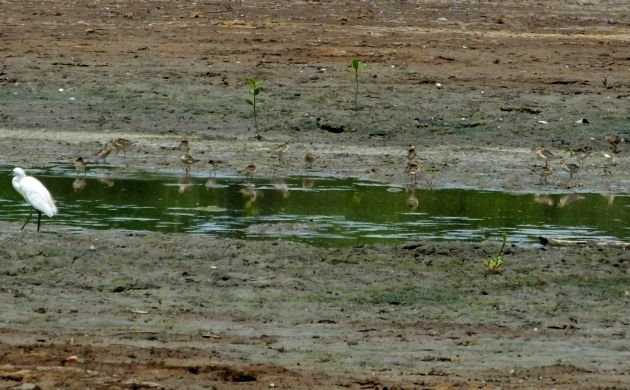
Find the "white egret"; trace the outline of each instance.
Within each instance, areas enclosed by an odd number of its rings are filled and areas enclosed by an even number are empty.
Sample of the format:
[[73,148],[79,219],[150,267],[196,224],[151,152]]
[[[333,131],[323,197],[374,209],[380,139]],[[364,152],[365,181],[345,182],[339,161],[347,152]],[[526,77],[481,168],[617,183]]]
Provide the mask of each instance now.
[[[27,176],[25,172],[22,168],[16,167],[13,171],[13,175],[12,184],[15,190],[32,206],[36,209],[38,214],[37,231],[39,231],[40,227],[41,214],[43,213],[50,217],[52,217],[58,213],[58,210],[49,192],[41,182],[32,176]],[[32,210],[20,230],[22,231],[26,225],[30,220],[32,216]]]

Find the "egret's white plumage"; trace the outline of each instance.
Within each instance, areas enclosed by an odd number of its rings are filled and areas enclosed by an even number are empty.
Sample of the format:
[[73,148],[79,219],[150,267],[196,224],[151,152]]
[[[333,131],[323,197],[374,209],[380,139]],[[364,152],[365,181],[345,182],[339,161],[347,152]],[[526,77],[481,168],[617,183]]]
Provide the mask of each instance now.
[[[38,211],[38,232],[39,229],[41,213],[45,213],[48,217],[52,217],[58,213],[58,210],[49,192],[41,182],[32,176],[27,176],[25,172],[22,168],[16,167],[13,171],[13,175],[12,184],[15,190],[22,195],[25,200]],[[22,227],[22,230],[30,219],[32,212],[31,214]]]

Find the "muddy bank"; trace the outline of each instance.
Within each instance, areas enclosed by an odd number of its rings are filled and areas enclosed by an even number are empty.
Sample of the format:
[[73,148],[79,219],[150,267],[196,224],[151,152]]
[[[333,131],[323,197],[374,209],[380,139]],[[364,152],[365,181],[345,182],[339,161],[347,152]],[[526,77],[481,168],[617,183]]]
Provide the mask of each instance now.
[[[45,233],[15,233],[15,224],[2,223],[4,271],[0,274],[3,306],[1,311],[3,361],[28,369],[36,381],[49,374],[32,366],[57,366],[60,373],[94,387],[101,380],[146,380],[181,388],[201,380],[210,383],[230,382],[216,373],[223,367],[246,373],[256,368],[255,379],[293,387],[296,379],[308,381],[302,386],[354,386],[368,380],[381,387],[397,383],[404,388],[462,382],[480,387],[490,380],[534,386],[552,385],[568,388],[578,380],[628,384],[626,332],[630,319],[625,309],[630,301],[627,253],[621,250],[507,248],[504,273],[485,277],[482,262],[498,249],[498,243],[411,243],[403,245],[330,249],[279,241],[246,241],[166,234],[105,232],[76,233],[48,226]],[[59,367],[60,360],[76,354],[86,363],[88,373],[71,364]],[[176,371],[182,376],[172,383]]]

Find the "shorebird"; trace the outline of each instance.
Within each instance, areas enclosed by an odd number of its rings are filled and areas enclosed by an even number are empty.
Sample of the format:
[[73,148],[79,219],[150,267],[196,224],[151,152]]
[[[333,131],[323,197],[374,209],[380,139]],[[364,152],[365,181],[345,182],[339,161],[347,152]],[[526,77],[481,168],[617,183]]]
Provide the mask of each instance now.
[[312,166],[313,162],[320,156],[315,155],[314,152],[310,151],[309,151],[305,154],[304,159],[305,167],[308,169],[312,169]]
[[197,162],[200,160],[198,160],[193,158],[190,154],[186,153],[180,156],[180,160],[184,166],[185,168],[185,173],[188,174],[192,165]]
[[102,113],[100,113],[98,118],[97,119],[97,123],[100,130],[103,126],[107,121],[107,120],[106,116]]
[[251,178],[253,174],[257,171],[257,166],[255,162],[251,162],[248,166],[241,170],[240,172],[249,178]]
[[615,167],[617,164],[616,157],[616,153],[610,153],[612,154],[604,153],[603,154],[605,161],[603,167],[604,175],[612,175],[611,167]]
[[612,89],[614,86],[610,83],[608,82],[607,78],[603,78],[605,79],[602,82],[602,83],[605,89]]
[[547,178],[549,176],[553,173],[553,168],[549,166],[543,166],[540,173],[540,183],[548,183]]
[[276,155],[277,155],[280,162],[283,162],[282,158],[283,154],[287,151],[289,147],[290,141],[287,141],[277,146],[271,150],[271,154]]
[[[31,176],[27,176],[23,168],[15,167],[12,173],[14,177],[12,180],[12,185],[17,192],[37,211],[38,218],[37,221],[37,231],[40,231],[40,226],[41,214],[43,213],[52,218],[58,211],[50,193],[40,181]],[[28,217],[20,229],[21,232],[30,220],[32,216],[32,208]]]
[[541,158],[545,160],[545,166],[548,166],[548,159],[552,159],[556,156],[548,149],[543,147],[538,147],[540,148],[535,149],[535,153]]
[[184,154],[188,153],[190,151],[190,147],[189,142],[187,139],[182,139],[179,144],[179,150]]
[[96,153],[99,158],[99,160],[101,160],[105,161],[106,159],[111,153],[114,149],[112,145],[109,143],[108,143]]
[[77,173],[77,174],[82,173],[85,175],[86,173],[86,161],[81,157],[77,157],[74,162],[74,166]]
[[410,161],[416,158],[416,146],[414,145],[409,145],[407,155],[407,160]]
[[570,179],[572,179],[573,174],[575,174],[578,172],[579,168],[579,166],[575,164],[571,163],[568,163],[568,164],[563,160],[561,163],[561,168],[565,171],[570,174]]
[[419,171],[421,164],[419,160],[415,159],[413,159],[413,160],[409,162],[405,170],[405,171],[410,177],[415,184],[416,181],[416,176],[418,171]]
[[622,142],[624,142],[623,138],[618,134],[614,134],[606,137],[605,138],[606,140],[609,144],[611,148],[612,153],[617,153],[618,151],[618,145]]
[[219,161],[217,160],[209,159],[207,163],[209,168],[211,171],[213,176],[216,176],[216,167],[219,163]]
[[117,153],[122,150],[124,157],[126,153],[126,149],[133,143],[129,140],[124,138],[118,138],[110,140],[110,143],[112,147]]
[[592,147],[588,146],[583,147],[569,150],[569,153],[571,157],[576,157],[579,162],[579,165],[583,165],[584,160],[592,153]]

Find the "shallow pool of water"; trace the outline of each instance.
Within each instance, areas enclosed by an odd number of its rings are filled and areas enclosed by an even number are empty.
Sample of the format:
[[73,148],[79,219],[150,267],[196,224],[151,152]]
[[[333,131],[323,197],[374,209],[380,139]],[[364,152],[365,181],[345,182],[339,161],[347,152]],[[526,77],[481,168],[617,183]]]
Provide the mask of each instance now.
[[[309,178],[268,179],[260,177],[250,181],[242,177],[213,177],[115,173],[102,169],[91,170],[87,176],[76,176],[74,171],[59,167],[45,170],[30,169],[26,172],[37,177],[51,190],[61,212],[54,218],[54,223],[75,228],[140,230],[189,233],[242,238],[286,238],[333,246],[350,244],[418,240],[481,240],[507,232],[512,242],[534,243],[539,235],[568,239],[592,238],[629,240],[630,195],[568,194],[539,195],[452,189],[411,191],[405,188],[351,179]],[[0,186],[0,207],[2,219],[16,221],[16,231],[28,214],[29,207],[10,185],[10,167],[0,170],[5,178],[5,185]],[[43,216],[43,230],[51,231],[49,218]]]

